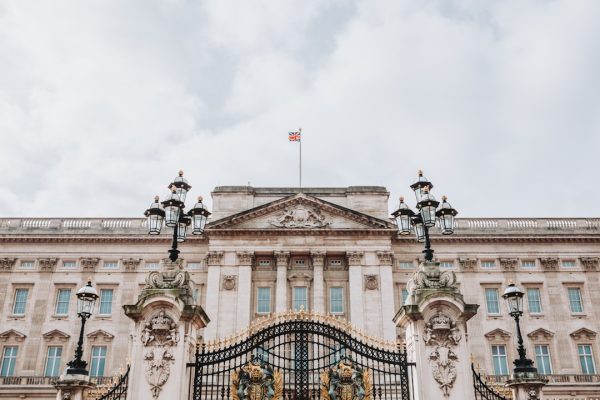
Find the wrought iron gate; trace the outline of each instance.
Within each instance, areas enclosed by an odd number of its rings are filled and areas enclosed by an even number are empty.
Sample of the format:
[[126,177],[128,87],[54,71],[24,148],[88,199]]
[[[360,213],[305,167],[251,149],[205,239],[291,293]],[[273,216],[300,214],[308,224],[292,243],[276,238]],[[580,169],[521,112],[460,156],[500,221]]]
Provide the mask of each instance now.
[[[190,391],[194,400],[235,400],[246,397],[252,399],[270,398],[288,400],[306,400],[327,399],[333,391],[348,390],[364,400],[410,400],[412,387],[411,363],[407,361],[406,351],[396,344],[367,337],[353,329],[347,322],[328,316],[312,314],[300,311],[281,314],[269,319],[260,319],[245,332],[221,342],[204,344],[197,349],[196,362],[187,365],[193,369]],[[258,371],[256,376],[264,376],[268,378],[265,383],[252,386],[252,371]]]

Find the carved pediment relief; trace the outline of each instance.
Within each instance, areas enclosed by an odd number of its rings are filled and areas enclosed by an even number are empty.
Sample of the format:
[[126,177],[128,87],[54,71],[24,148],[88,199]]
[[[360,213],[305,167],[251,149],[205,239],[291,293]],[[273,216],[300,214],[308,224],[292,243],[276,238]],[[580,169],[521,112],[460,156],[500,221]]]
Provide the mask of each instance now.
[[98,329],[86,335],[90,341],[94,342],[95,341],[103,341],[107,342],[112,340],[115,336],[101,329]]
[[578,340],[584,339],[585,340],[593,340],[596,338],[597,334],[596,332],[586,328],[581,328],[569,334],[573,339]]
[[69,338],[71,336],[64,332],[57,329],[54,329],[43,334],[42,336],[44,340],[49,342],[56,341],[66,342]]
[[23,341],[26,337],[27,336],[20,332],[13,329],[11,329],[0,333],[0,341],[4,342],[9,340],[13,340],[18,342]]
[[543,328],[539,328],[527,334],[527,336],[531,338],[533,340],[542,340],[540,339],[551,340],[554,335],[554,333],[550,331]]
[[497,328],[483,335],[489,340],[501,340],[505,341],[509,339],[511,336],[511,334],[503,329]]

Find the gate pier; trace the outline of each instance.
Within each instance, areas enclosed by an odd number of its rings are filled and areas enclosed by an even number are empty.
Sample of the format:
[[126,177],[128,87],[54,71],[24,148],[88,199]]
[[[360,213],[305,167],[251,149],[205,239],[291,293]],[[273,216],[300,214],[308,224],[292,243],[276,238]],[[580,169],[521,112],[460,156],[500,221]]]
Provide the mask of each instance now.
[[439,262],[423,262],[408,283],[409,295],[394,319],[395,324],[404,330],[408,357],[416,365],[415,400],[441,399],[454,400],[474,400],[468,342],[467,321],[477,313],[478,304],[466,304],[456,282],[456,277],[453,271],[440,271]]

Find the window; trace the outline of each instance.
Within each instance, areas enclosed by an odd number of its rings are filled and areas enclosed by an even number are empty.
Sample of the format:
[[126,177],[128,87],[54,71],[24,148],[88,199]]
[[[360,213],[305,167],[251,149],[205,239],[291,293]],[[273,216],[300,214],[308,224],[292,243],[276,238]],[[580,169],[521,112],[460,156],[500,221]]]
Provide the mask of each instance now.
[[545,375],[552,374],[551,360],[550,356],[549,345],[535,345],[536,365],[538,372]]
[[295,265],[298,266],[303,266],[307,263],[305,263],[305,259],[295,259],[294,262]]
[[159,268],[159,263],[157,262],[146,262],[145,265],[146,269],[153,270],[158,270]]
[[200,298],[199,288],[194,288],[192,293],[192,297],[194,304],[199,304]]
[[103,266],[105,270],[106,269],[118,269],[118,263],[116,262],[112,262],[112,261],[110,262],[104,262]]
[[526,261],[522,261],[522,268],[527,269],[535,268],[535,261],[528,260]]
[[506,349],[505,345],[492,345],[492,359],[494,371],[494,375],[508,375],[508,369]]
[[412,269],[414,266],[415,265],[411,262],[399,262],[399,268],[404,269]]
[[485,288],[485,292],[487,311],[488,314],[500,314],[499,303],[498,289],[494,288]]
[[97,377],[104,376],[105,363],[106,359],[107,347],[105,346],[92,346],[92,354],[90,371],[89,372],[91,377]]
[[587,344],[578,345],[578,353],[580,361],[582,373],[591,375],[596,374],[591,345]]
[[340,361],[342,357],[345,357],[346,353],[345,348],[339,343],[335,343],[333,346],[332,352],[330,354],[330,365],[332,365],[336,364]]
[[568,288],[568,295],[571,313],[579,313],[583,312],[583,308],[582,304],[581,293],[580,288]]
[[16,346],[5,346],[3,352],[2,359],[2,363],[0,369],[0,376],[4,377],[13,376],[14,372],[17,355],[18,347]]
[[562,267],[565,268],[575,268],[576,266],[576,264],[574,260],[563,260],[561,263]]
[[402,304],[405,304],[409,294],[408,290],[405,288],[403,288],[402,291]]
[[201,263],[199,262],[189,262],[191,263],[187,263],[187,268],[191,270],[197,270],[201,269]]
[[293,299],[294,301],[294,310],[299,311],[297,310],[305,309],[303,310],[308,310],[308,302],[307,291],[308,293],[307,287],[294,287]]
[[13,308],[13,315],[24,315],[25,313],[28,294],[28,289],[16,289],[15,294]]
[[54,377],[60,375],[61,360],[62,352],[62,347],[58,346],[50,346],[47,351],[47,355],[45,371],[44,376],[50,376]]
[[481,264],[481,268],[486,269],[491,269],[495,268],[495,261],[482,261]]
[[259,287],[257,291],[257,313],[271,313],[271,287]]
[[21,261],[20,266],[21,269],[34,269],[34,262],[32,261]]
[[267,259],[259,259],[258,262],[258,266],[263,267],[269,267],[271,264],[271,260]]
[[59,289],[57,295],[56,302],[55,315],[66,315],[68,314],[71,295],[71,289]]
[[341,267],[342,265],[342,260],[340,259],[330,259],[329,261],[329,265],[333,267]]
[[442,261],[444,262],[440,262],[440,268],[451,269],[455,268],[454,267],[454,262],[450,261]]
[[331,287],[329,292],[330,296],[330,312],[333,314],[340,314],[344,313],[343,287]]
[[541,305],[540,288],[526,288],[528,304],[528,309],[530,313],[541,313],[542,311]]
[[66,261],[64,262],[63,263],[63,268],[68,269],[76,269],[76,262],[72,261]]
[[100,303],[99,314],[104,315],[109,315],[113,312],[112,311],[113,289],[101,289],[100,292]]

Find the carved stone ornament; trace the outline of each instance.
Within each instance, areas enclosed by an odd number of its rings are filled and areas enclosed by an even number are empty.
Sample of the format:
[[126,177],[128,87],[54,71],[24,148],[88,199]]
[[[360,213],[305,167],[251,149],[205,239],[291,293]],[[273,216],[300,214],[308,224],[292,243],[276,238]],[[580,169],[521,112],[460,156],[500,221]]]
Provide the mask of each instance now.
[[13,269],[16,262],[16,258],[0,258],[0,271],[10,271]]
[[599,266],[600,260],[599,258],[595,257],[581,257],[580,260],[583,267],[587,270],[597,270]]
[[82,270],[87,271],[92,271],[96,269],[98,265],[100,260],[97,258],[83,258],[80,260],[80,264],[82,268]]
[[278,267],[283,266],[287,267],[290,257],[290,252],[279,251],[274,253],[276,264]]
[[347,260],[349,265],[361,265],[364,253],[360,251],[350,251],[346,253]]
[[365,289],[370,290],[377,290],[379,285],[378,284],[378,279],[377,275],[365,275]]
[[161,271],[151,271],[146,278],[146,285],[145,289],[185,289],[190,291],[189,280],[190,280],[189,273],[183,269],[181,259],[174,263],[167,259],[168,260],[163,260],[163,266]]
[[254,257],[254,253],[253,252],[245,251],[239,251],[241,252],[237,252],[237,256],[239,265],[251,265]]
[[326,252],[322,251],[311,251],[310,253],[312,260],[313,267],[314,266],[318,266],[322,267],[324,264]]
[[422,263],[419,268],[410,279],[407,284],[408,291],[412,294],[417,289],[441,289],[446,288],[455,289],[457,286],[457,281],[455,273],[447,270],[441,271],[439,267],[439,263]]
[[449,396],[457,375],[456,364],[458,357],[454,350],[460,341],[462,336],[454,320],[438,309],[438,313],[429,319],[425,326],[425,330],[423,334],[423,340],[426,346],[430,348],[428,355],[434,379],[438,384],[445,398]]
[[461,270],[474,270],[477,264],[477,260],[476,259],[466,258],[459,258],[459,263]]
[[501,267],[505,270],[515,270],[518,264],[518,260],[515,258],[500,258],[499,260]]
[[292,207],[286,208],[281,213],[270,220],[269,223],[274,226],[282,228],[324,228],[330,225],[331,223],[321,212],[318,208],[307,207],[301,204],[299,204]]
[[231,396],[232,400],[279,400],[283,399],[283,377],[280,370],[274,370],[270,364],[255,356],[240,369],[236,370],[231,373]]
[[226,275],[223,277],[222,284],[222,289],[228,291],[235,290],[237,285],[236,286],[237,280],[237,276],[233,275]]
[[41,258],[43,259],[38,259],[38,264],[40,268],[40,271],[48,272],[52,272],[55,268],[57,264],[58,260],[59,259],[53,258]]
[[377,254],[379,261],[380,265],[393,265],[393,253],[389,251],[378,251]]
[[540,258],[540,262],[543,269],[548,270],[555,270],[558,268],[559,262],[558,258]]
[[320,376],[321,400],[373,400],[373,393],[371,375],[369,369],[361,367],[355,364],[351,356],[345,356],[333,367],[331,367],[322,372]]
[[139,258],[128,258],[126,259],[122,259],[122,264],[124,267],[125,271],[135,271],[141,263],[141,259]]
[[221,265],[223,257],[223,252],[221,251],[209,251],[207,255],[207,265],[211,266],[216,265]]

